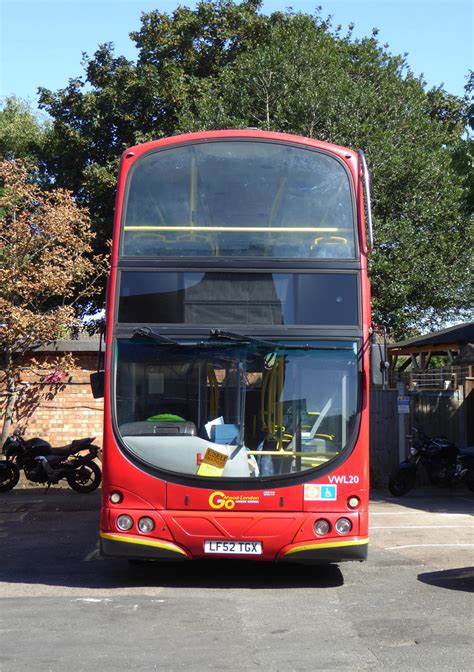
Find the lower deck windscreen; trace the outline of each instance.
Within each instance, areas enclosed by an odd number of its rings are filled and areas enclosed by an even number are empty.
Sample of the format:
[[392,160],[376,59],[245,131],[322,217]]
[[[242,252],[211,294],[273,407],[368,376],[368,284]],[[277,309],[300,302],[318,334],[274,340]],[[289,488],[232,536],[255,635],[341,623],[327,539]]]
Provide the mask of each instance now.
[[295,474],[318,467],[339,455],[348,445],[355,429],[358,404],[357,348],[355,342],[274,343],[241,342],[190,341],[163,343],[135,337],[117,341],[115,367],[116,421],[123,444],[134,457],[150,466],[185,475],[248,478]]

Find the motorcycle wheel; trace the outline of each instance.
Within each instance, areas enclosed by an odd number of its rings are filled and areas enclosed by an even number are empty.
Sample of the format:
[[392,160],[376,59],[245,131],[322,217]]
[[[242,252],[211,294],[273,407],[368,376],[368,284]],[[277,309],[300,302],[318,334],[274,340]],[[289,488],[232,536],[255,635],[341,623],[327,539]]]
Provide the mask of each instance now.
[[449,487],[452,483],[452,479],[448,479],[446,475],[434,474],[428,474],[429,480],[432,485],[441,488],[445,488]]
[[88,461],[77,467],[77,468],[65,477],[70,487],[77,492],[82,493],[89,493],[97,489],[101,482],[102,477],[100,467],[94,462]]
[[0,464],[0,492],[6,492],[14,488],[17,484],[19,480],[20,476],[20,472],[16,464],[7,460],[6,462]]
[[472,473],[467,476],[466,481],[465,481],[468,488],[470,490],[473,492],[474,492],[474,473],[473,475]]
[[388,488],[392,495],[396,496],[396,497],[405,495],[414,487],[416,478],[416,472],[406,469],[398,469],[389,477]]

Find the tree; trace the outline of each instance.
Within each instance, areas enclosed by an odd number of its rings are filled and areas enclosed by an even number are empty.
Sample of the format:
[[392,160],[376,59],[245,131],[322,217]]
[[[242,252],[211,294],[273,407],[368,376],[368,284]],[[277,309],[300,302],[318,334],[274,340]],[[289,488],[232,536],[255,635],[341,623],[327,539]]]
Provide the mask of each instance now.
[[328,31],[328,24],[302,14],[285,14],[274,18],[270,37],[264,46],[241,56],[215,78],[207,94],[198,101],[198,113],[193,117],[188,113],[186,124],[192,128],[251,125],[315,137],[339,144],[365,149],[373,177],[374,213],[376,242],[370,265],[375,323],[384,324],[393,338],[400,339],[416,327],[423,329],[449,317],[468,305],[470,237],[468,213],[461,207],[466,187],[455,168],[453,158],[456,151],[466,156],[459,144],[465,127],[465,102],[437,88],[426,94],[422,81],[413,76],[403,58],[390,56],[377,43],[375,38],[353,41],[350,32],[343,37]]
[[90,258],[93,236],[87,211],[77,207],[70,193],[60,188],[45,192],[33,180],[30,173],[22,162],[2,160],[0,164],[0,299],[2,375],[2,384],[6,391],[6,401],[3,410],[3,426],[0,442],[1,446],[8,433],[16,404],[24,354],[39,345],[51,342],[66,334],[77,322],[76,307],[80,298],[86,296],[103,272],[103,265]]
[[465,136],[460,141],[454,153],[454,164],[456,170],[464,182],[464,191],[463,204],[467,215],[474,213],[474,71],[470,71],[465,89],[466,95],[467,106],[465,110],[465,122],[467,129]]
[[3,101],[0,111],[0,159],[21,159],[32,164],[37,164],[40,158],[44,155],[49,127],[47,123],[40,123],[27,103],[15,97],[9,97]]
[[93,56],[84,58],[85,77],[70,80],[68,87],[55,93],[41,89],[41,104],[53,119],[52,155],[47,166],[59,183],[72,189],[79,200],[90,207],[99,246],[110,236],[117,157],[130,144],[177,133],[214,128],[251,126],[305,135],[365,150],[372,171],[376,244],[371,260],[375,322],[385,324],[395,339],[447,319],[468,305],[470,235],[466,167],[467,144],[463,144],[468,103],[437,88],[427,92],[423,81],[413,75],[404,57],[394,56],[378,43],[376,35],[360,40],[353,39],[351,27],[346,34],[321,17],[287,11],[263,16],[258,0],[237,3],[227,0],[199,3],[194,11],[180,6],[171,16],[157,11],[142,15],[141,30],[130,34],[140,51],[136,63],[114,55],[112,45],[102,45]]

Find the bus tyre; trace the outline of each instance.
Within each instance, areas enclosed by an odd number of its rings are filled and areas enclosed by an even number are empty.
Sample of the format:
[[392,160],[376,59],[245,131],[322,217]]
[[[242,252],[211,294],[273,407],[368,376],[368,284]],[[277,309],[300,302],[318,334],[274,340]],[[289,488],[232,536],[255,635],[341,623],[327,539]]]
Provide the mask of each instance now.
[[396,497],[405,495],[415,486],[416,472],[408,469],[398,469],[389,477],[388,488],[392,495],[396,496]]
[[14,488],[18,482],[20,475],[20,471],[15,463],[8,461],[0,463],[0,492],[6,492]]
[[89,493],[97,489],[101,482],[102,477],[100,468],[94,461],[86,461],[69,474],[67,475],[66,479],[70,487],[77,492],[82,493]]

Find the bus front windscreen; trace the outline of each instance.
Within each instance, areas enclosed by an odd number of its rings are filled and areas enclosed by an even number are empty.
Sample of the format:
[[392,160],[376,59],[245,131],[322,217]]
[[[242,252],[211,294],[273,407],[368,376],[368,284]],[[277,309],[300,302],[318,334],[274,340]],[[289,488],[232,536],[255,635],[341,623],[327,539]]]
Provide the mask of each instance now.
[[352,182],[348,169],[333,154],[294,144],[243,139],[200,142],[170,146],[148,152],[136,161],[128,178],[123,208],[121,253],[125,256],[182,257],[249,257],[315,259],[319,258],[348,259],[355,258],[355,212]]
[[192,477],[209,476],[239,478],[272,477],[295,474],[318,467],[335,458],[350,445],[355,431],[358,405],[357,345],[354,341],[289,343],[239,339],[231,335],[227,339],[177,342],[137,336],[116,341],[115,406],[116,425],[123,449],[136,459],[149,467]]

